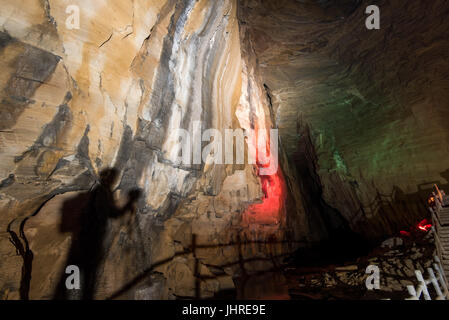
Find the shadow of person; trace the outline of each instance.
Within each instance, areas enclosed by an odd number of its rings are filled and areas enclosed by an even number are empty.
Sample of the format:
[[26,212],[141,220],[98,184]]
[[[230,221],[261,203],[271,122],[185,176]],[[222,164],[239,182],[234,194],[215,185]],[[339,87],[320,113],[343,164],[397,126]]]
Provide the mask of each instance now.
[[[90,300],[94,298],[95,288],[96,282],[98,278],[98,269],[100,264],[104,259],[105,252],[104,241],[107,229],[107,223],[110,218],[117,218],[128,212],[135,213],[135,205],[141,194],[140,189],[133,189],[129,191],[127,203],[121,208],[114,202],[113,189],[118,177],[118,171],[112,167],[101,171],[99,182],[91,191],[81,194],[63,203],[62,210],[62,219],[59,231],[64,232],[72,232],[72,243],[64,270],[55,292],[54,299],[77,299]],[[66,280],[69,275],[64,272],[66,267],[70,265],[74,265],[78,267],[80,271],[80,286],[79,290],[71,289],[67,289]]]

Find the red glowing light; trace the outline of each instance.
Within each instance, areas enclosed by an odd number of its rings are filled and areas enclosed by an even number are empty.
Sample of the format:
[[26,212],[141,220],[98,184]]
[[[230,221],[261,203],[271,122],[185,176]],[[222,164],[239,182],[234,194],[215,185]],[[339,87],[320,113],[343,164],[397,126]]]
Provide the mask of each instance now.
[[272,175],[260,175],[260,168],[267,168],[274,161],[273,156],[269,151],[269,137],[267,140],[266,154],[268,155],[269,162],[264,164],[260,163],[258,150],[257,135],[256,137],[256,153],[257,173],[260,179],[262,191],[264,195],[262,199],[262,203],[253,204],[249,206],[243,217],[243,222],[246,224],[254,223],[263,224],[278,224],[281,219],[284,206],[285,196],[285,186],[281,171],[279,168],[276,173]]
[[415,226],[411,228],[410,227],[410,231],[400,231],[401,236],[409,237],[413,234],[411,233],[415,234],[421,232],[428,232],[432,227],[432,225],[428,219],[424,219],[421,221]]
[[411,234],[410,232],[404,231],[400,231],[400,234],[403,236],[409,237]]
[[418,228],[419,229],[426,232],[430,230],[432,226],[427,219],[423,219],[425,220],[420,221],[417,226]]

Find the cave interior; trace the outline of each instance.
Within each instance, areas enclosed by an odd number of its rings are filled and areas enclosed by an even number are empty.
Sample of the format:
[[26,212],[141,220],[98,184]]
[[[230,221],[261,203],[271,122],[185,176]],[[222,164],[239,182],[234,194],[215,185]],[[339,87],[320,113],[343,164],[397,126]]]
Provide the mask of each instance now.
[[[449,99],[449,6],[447,0],[370,0],[141,0],[75,1],[69,6],[63,1],[0,1],[0,59],[3,71],[0,80],[0,300],[82,299],[291,299],[296,300],[407,299],[407,285],[416,284],[415,271],[432,267],[435,251],[429,197],[449,187],[449,127],[445,118]],[[386,274],[376,291],[366,287],[367,267],[375,264]],[[376,13],[366,11],[371,6],[378,8],[379,27],[367,27]]]

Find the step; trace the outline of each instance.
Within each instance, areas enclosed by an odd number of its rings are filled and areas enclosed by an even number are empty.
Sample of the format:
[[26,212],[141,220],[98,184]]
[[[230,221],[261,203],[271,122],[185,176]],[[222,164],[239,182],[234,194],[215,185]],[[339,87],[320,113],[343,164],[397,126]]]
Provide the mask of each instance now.
[[437,239],[437,242],[439,246],[444,248],[443,241],[446,242],[448,241],[445,241],[439,237],[435,238]]
[[440,242],[443,241],[447,241],[448,239],[447,235],[445,235],[437,234],[437,237]]
[[439,249],[438,254],[439,255],[449,255],[449,252],[445,250],[444,251],[441,247],[437,248]]
[[441,253],[445,253],[449,254],[449,252],[448,248],[443,247],[441,244],[441,243],[442,242],[438,243],[437,247],[442,251],[445,251]]
[[448,235],[446,234],[441,233],[437,233],[435,234],[438,239],[440,240],[446,238],[447,238]]
[[437,242],[439,246],[444,248],[445,247],[444,244],[448,242],[446,239],[442,239],[442,238],[438,236],[437,238],[436,236]]

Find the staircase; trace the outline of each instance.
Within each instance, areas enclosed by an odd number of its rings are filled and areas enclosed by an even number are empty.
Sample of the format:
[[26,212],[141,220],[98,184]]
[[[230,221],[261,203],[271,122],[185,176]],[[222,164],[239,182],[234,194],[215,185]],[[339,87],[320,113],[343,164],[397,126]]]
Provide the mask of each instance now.
[[435,241],[438,256],[440,260],[443,270],[446,283],[448,285],[448,280],[447,275],[449,275],[449,196],[445,195],[445,193],[440,191],[436,185],[435,186],[437,193],[434,192],[435,202],[433,206],[429,208],[432,214],[432,218]]

